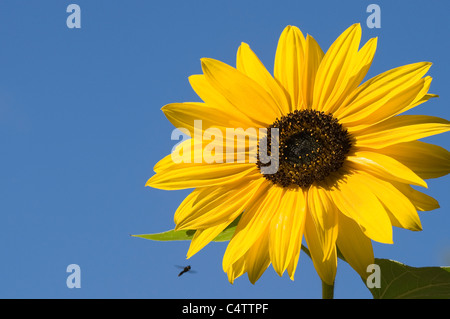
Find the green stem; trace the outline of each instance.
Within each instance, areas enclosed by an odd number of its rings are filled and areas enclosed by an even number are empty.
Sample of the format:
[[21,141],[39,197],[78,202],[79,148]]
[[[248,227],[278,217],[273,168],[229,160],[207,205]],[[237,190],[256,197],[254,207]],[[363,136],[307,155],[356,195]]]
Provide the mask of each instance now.
[[326,283],[322,281],[322,299],[333,299],[334,297],[334,283],[333,285],[329,285]]
[[312,258],[308,248],[303,245],[301,245],[301,250],[307,254],[309,258],[313,259]]

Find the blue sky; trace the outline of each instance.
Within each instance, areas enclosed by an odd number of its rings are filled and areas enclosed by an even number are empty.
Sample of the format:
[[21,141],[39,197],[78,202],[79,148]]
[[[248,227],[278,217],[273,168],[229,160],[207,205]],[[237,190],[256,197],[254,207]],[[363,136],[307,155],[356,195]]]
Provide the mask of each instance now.
[[[159,109],[168,102],[200,101],[188,84],[188,75],[201,73],[200,58],[209,56],[234,65],[236,51],[241,42],[247,42],[271,71],[278,38],[285,26],[291,24],[312,35],[325,50],[343,30],[354,23],[361,22],[364,42],[376,35],[379,39],[377,52],[367,78],[397,66],[422,61],[433,61],[431,92],[441,96],[409,112],[450,118],[448,15],[450,5],[449,1],[318,1],[99,1],[23,1],[0,1],[0,212],[0,298],[321,298],[321,284],[309,258],[302,254],[294,283],[286,275],[281,278],[270,267],[254,286],[244,276],[229,284],[220,264],[227,243],[212,243],[188,261],[184,260],[189,242],[153,242],[128,235],[159,232],[173,228],[173,212],[189,191],[165,191],[143,187],[153,172],[153,165],[170,151],[175,142],[169,139],[173,128]],[[395,259],[412,266],[450,265],[450,201],[449,194],[449,176],[427,182],[430,188],[424,191],[439,200],[441,209],[420,214],[424,231],[416,232],[394,229],[394,245],[374,244],[375,257]],[[372,298],[357,275],[347,264],[339,263],[335,292],[336,298]],[[77,3],[81,9],[81,29],[69,29],[66,25],[67,5]],[[366,25],[367,7],[372,2],[381,7],[381,29],[369,29]],[[81,269],[81,288],[68,289],[66,266],[77,263]],[[449,133],[425,139],[450,150]],[[178,278],[176,265],[188,265],[198,272]]]

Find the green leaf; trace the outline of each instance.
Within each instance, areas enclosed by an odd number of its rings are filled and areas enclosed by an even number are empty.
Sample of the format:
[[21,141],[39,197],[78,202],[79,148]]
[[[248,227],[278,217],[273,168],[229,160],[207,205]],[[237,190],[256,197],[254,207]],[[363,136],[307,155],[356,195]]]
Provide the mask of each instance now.
[[[155,241],[173,241],[192,240],[196,230],[181,230],[177,231],[173,230],[170,230],[165,232],[160,233],[148,234],[132,235],[130,236],[142,238]],[[222,231],[213,241],[218,242],[226,241],[230,240],[234,233],[240,218],[240,215]]]
[[130,236],[137,237],[138,237],[150,240],[157,241],[174,241],[187,240],[191,240],[194,234],[195,234],[195,230],[181,230],[177,231],[173,230],[169,230],[169,231],[158,233],[148,234],[132,235]]
[[[375,299],[446,299],[450,298],[450,267],[422,267],[418,268],[409,266],[393,260],[381,259],[376,258],[374,263],[380,267],[380,288],[373,287],[369,289]],[[368,281],[373,282],[369,276]],[[376,275],[374,270],[373,275]]]

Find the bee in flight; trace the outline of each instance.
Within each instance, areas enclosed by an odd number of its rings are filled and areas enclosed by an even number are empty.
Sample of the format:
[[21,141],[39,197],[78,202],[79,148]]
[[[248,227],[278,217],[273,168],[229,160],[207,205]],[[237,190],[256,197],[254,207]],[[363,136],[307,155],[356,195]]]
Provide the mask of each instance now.
[[[182,268],[184,269],[178,274],[178,278],[179,277],[183,274],[191,270],[191,266],[189,265],[185,267],[179,266],[176,267]],[[195,271],[190,271],[193,272]]]

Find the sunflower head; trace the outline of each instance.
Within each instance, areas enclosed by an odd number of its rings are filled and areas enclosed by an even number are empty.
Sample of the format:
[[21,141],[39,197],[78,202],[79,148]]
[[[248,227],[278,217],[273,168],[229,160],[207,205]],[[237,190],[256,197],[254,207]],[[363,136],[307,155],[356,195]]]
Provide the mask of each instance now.
[[[392,226],[421,231],[421,223],[417,212],[439,208],[437,201],[411,186],[427,187],[425,179],[443,176],[450,172],[450,153],[438,146],[418,141],[422,138],[450,130],[450,123],[442,118],[420,115],[400,115],[436,96],[428,93],[432,77],[425,76],[432,63],[425,62],[413,63],[389,70],[362,83],[374,57],[377,39],[371,39],[360,48],[361,28],[357,23],[343,32],[325,53],[310,34],[306,38],[297,27],[289,26],[282,32],[276,52],[273,76],[246,43],[238,48],[236,68],[208,57],[201,60],[203,73],[189,77],[191,85],[203,102],[175,103],[164,106],[162,111],[175,127],[183,129],[192,137],[177,146],[172,153],[156,164],[154,176],[147,181],[148,186],[169,190],[193,188],[174,214],[176,229],[189,229],[195,231],[188,253],[188,258],[204,247],[234,221],[240,218],[234,234],[227,247],[223,260],[223,268],[231,282],[246,272],[253,284],[271,264],[280,276],[286,271],[293,280],[304,237],[317,273],[326,284],[333,284],[336,272],[338,249],[353,268],[364,278],[368,265],[374,262],[372,242],[392,243]],[[172,155],[181,154],[184,161],[175,163]],[[278,169],[270,173],[265,169],[272,164]],[[264,128],[268,134],[257,135]],[[232,135],[227,134],[229,128],[234,129]],[[205,154],[214,159],[206,161]],[[238,158],[256,160],[242,161]]]

